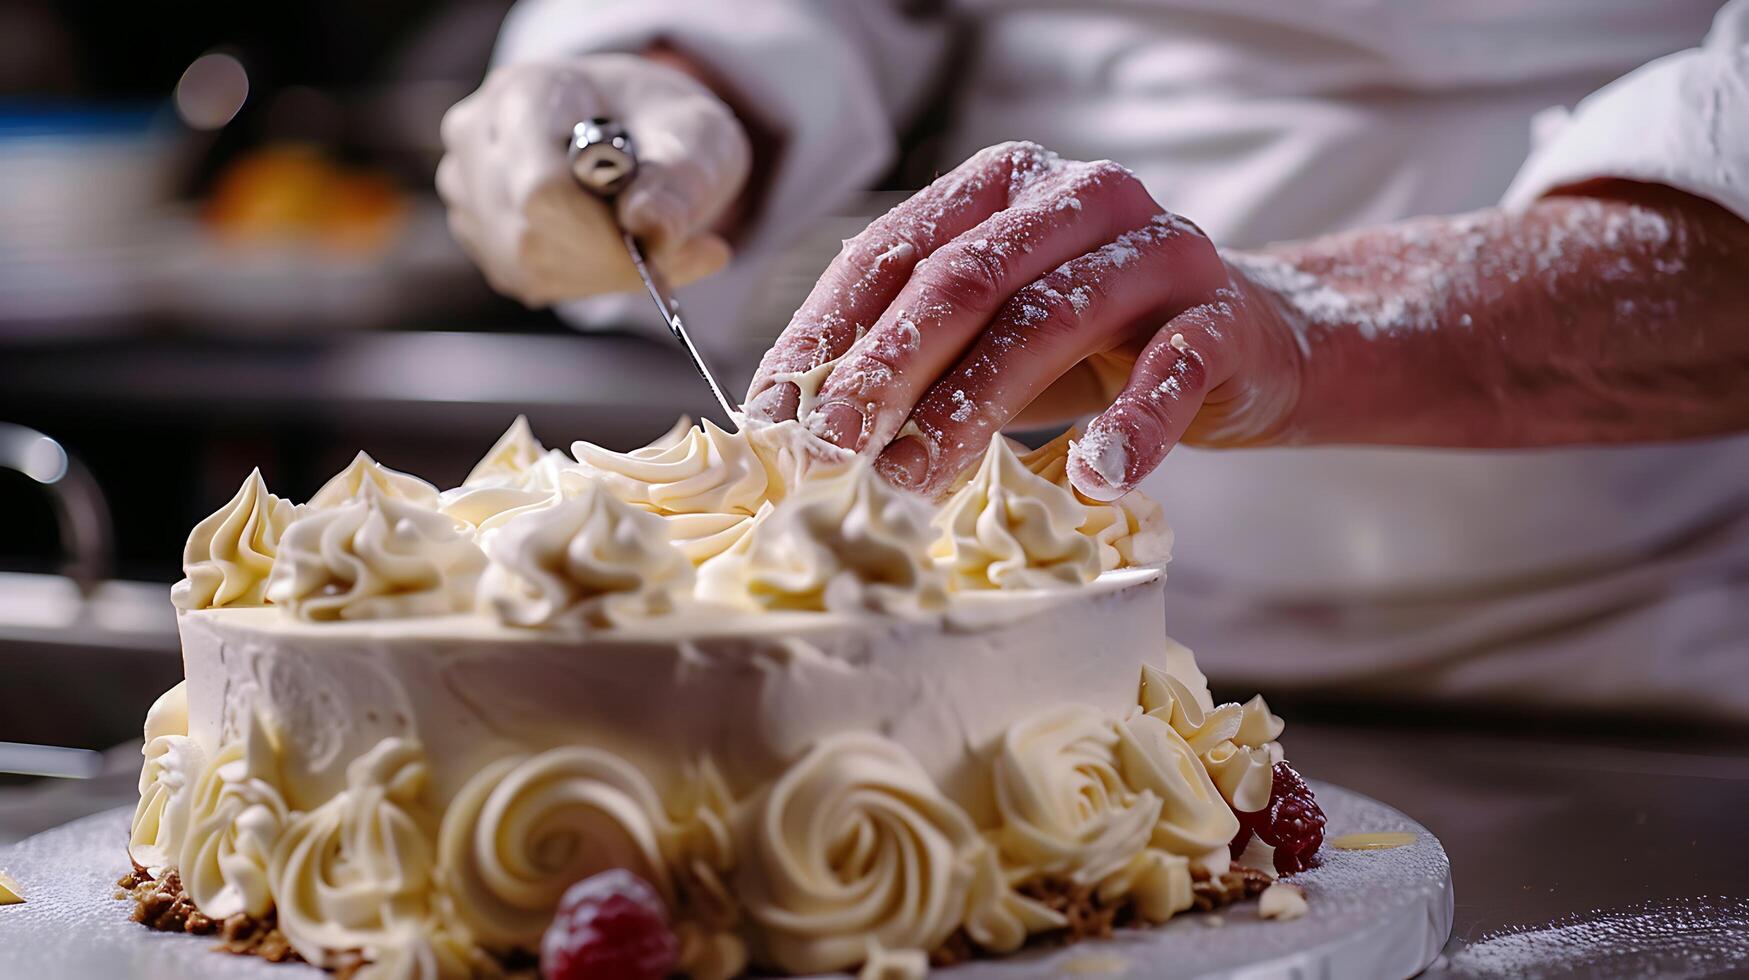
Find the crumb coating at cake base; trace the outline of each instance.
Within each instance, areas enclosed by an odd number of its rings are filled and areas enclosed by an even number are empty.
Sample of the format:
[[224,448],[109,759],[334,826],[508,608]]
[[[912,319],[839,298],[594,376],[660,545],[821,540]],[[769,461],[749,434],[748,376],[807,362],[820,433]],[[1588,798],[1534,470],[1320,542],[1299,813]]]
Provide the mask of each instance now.
[[[622,459],[590,446],[574,464],[542,449],[519,422],[460,489],[443,493],[362,456],[273,535],[249,531],[257,603],[191,604],[179,614],[187,679],[151,710],[130,855],[154,877],[173,871],[202,914],[270,921],[304,960],[375,976],[484,977],[534,950],[567,886],[611,867],[634,871],[668,904],[685,974],[712,979],[760,969],[916,975],[947,951],[1007,954],[1037,935],[1079,931],[1054,895],[1070,894],[1148,923],[1191,909],[1199,883],[1224,873],[1239,811],[1267,801],[1281,724],[1261,702],[1215,706],[1189,652],[1163,636],[1162,573],[1124,559],[1164,533],[1146,505],[1092,507],[999,443],[982,480],[942,507],[898,495],[863,466],[816,449],[796,434],[684,429]],[[674,516],[734,516],[740,535],[702,558],[674,537]],[[230,512],[273,507],[255,474]],[[261,520],[223,519],[209,527],[253,529]],[[1042,570],[1074,554],[1074,574]],[[191,567],[210,559],[191,541]]]

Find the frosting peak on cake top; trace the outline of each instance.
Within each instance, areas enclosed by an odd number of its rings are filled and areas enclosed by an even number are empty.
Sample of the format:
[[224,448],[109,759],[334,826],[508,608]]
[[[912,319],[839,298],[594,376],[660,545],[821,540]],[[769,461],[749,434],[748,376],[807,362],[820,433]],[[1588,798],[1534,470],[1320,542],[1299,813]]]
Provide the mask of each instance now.
[[1156,505],[1135,493],[1109,505],[1082,498],[1068,486],[1064,463],[1068,436],[1028,453],[998,437],[968,479],[940,506],[880,481],[866,462],[821,440],[794,422],[771,424],[742,420],[738,431],[684,421],[655,442],[624,454],[578,441],[571,456],[543,447],[520,416],[458,487],[445,491],[360,454],[301,507],[271,495],[256,471],[232,501],[194,529],[184,556],[187,578],[174,590],[179,609],[274,604],[305,620],[365,619],[481,613],[519,627],[611,628],[629,618],[661,616],[698,601],[750,613],[775,609],[910,615],[941,611],[955,592],[1076,588],[1110,569],[1163,562],[1171,539]]

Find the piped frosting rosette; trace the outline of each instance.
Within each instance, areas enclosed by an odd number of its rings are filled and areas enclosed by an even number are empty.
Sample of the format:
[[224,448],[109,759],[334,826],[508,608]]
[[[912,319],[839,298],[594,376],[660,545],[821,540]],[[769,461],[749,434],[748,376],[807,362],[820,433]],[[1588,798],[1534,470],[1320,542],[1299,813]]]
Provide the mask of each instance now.
[[1260,694],[1244,704],[1230,703],[1214,706],[1203,675],[1196,669],[1188,650],[1177,646],[1167,668],[1146,668],[1139,701],[1147,715],[1167,724],[1198,757],[1225,799],[1239,812],[1256,812],[1268,805],[1274,764],[1283,758],[1278,740],[1284,728],[1283,720],[1271,713]]
[[913,615],[941,609],[946,603],[945,579],[927,553],[934,536],[926,503],[885,483],[866,462],[859,461],[837,473],[808,480],[780,502],[734,547],[701,567],[697,592],[701,598],[747,609],[833,611]]
[[261,716],[252,712],[245,739],[224,745],[208,763],[193,795],[191,829],[180,852],[178,867],[185,890],[202,912],[218,920],[242,913],[260,919],[274,907],[268,875],[272,852],[290,814],[281,790],[280,759],[276,736]]
[[347,767],[347,788],[314,810],[294,815],[275,845],[267,873],[278,911],[278,924],[291,946],[310,963],[336,967],[340,950],[363,950],[371,960],[385,959],[388,952],[408,944],[410,937],[428,928],[435,856],[430,843],[430,818],[420,802],[429,770],[419,746],[401,738],[387,738]]
[[693,565],[668,541],[669,527],[661,518],[623,503],[599,485],[584,485],[576,497],[511,518],[485,546],[491,562],[481,586],[481,599],[504,624],[522,627],[608,627],[627,618],[670,613],[689,594],[694,575]]
[[143,763],[138,786],[140,798],[130,828],[129,852],[133,861],[155,876],[168,867],[174,867],[193,822],[195,789],[206,760],[198,745],[189,737],[186,683],[180,683],[159,697],[148,712],[144,728]]
[[1027,469],[1004,438],[997,434],[970,480],[950,497],[934,518],[940,534],[931,551],[959,588],[1055,588],[1083,585],[1093,580],[1101,572],[1099,545],[1079,530],[1087,518],[1087,509],[1068,491]]
[[1112,502],[1095,501],[1075,491],[1067,476],[1067,457],[1070,444],[1078,435],[1078,430],[1070,429],[1040,448],[1019,454],[1019,462],[1045,480],[1071,494],[1085,509],[1079,531],[1097,542],[1101,571],[1115,568],[1163,564],[1169,559],[1173,540],[1172,530],[1165,520],[1158,502],[1139,492],[1132,492]]
[[940,792],[915,760],[895,743],[871,733],[852,732],[829,737],[814,747],[749,806],[744,819],[744,862],[738,881],[761,960],[798,974],[843,969],[897,952],[921,961],[963,924],[974,941],[992,948],[1014,949],[1026,932],[1062,923],[1059,917],[1011,892],[996,873],[991,852],[966,814]]
[[525,416],[519,417],[475,466],[461,486],[441,492],[437,508],[444,514],[474,527],[485,537],[515,517],[556,505],[562,498],[562,474],[574,465],[568,456],[557,450],[546,450],[535,438]]
[[830,473],[848,463],[850,455],[818,439],[794,422],[767,424],[743,420],[741,429],[730,433],[707,420],[692,426],[684,421],[650,445],[622,454],[585,441],[572,444],[579,465],[565,476],[567,490],[579,480],[596,479],[620,500],[668,519],[672,541],[697,565],[731,548],[805,477]]
[[296,508],[289,502],[269,493],[259,469],[254,469],[230,502],[195,526],[185,546],[183,558],[185,578],[172,587],[172,602],[180,609],[263,605],[265,584],[276,557],[280,537],[296,516]]
[[563,891],[577,881],[609,868],[626,868],[652,884],[670,904],[675,896],[662,846],[672,832],[659,799],[643,775],[614,754],[593,747],[575,746],[497,760],[471,779],[447,810],[439,837],[443,886],[455,915],[468,932],[489,948],[535,947]]
[[356,497],[306,512],[286,530],[266,589],[269,600],[306,620],[363,619],[445,614],[465,611],[474,605],[475,586],[486,560],[471,535],[459,529],[455,521],[422,504],[389,496],[373,482],[363,482]]

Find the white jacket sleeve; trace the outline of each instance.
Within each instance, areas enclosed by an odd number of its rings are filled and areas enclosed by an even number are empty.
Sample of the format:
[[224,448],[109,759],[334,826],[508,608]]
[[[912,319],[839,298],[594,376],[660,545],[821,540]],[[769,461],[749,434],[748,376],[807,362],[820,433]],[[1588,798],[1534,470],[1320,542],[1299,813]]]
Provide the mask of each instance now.
[[1505,194],[1502,204],[1519,208],[1558,187],[1600,178],[1619,178],[1669,186],[1713,201],[1749,221],[1749,0],[1733,0],[1720,10],[1702,46],[1653,61],[1587,97],[1570,113],[1555,108],[1537,116],[1535,148]]
[[[505,20],[493,61],[498,64],[602,51],[639,51],[658,39],[668,42],[719,74],[741,100],[779,133],[783,144],[773,172],[761,176],[766,185],[761,207],[739,241],[740,253],[728,271],[683,291],[691,309],[718,322],[704,324],[707,339],[723,340],[724,321],[734,320],[767,255],[791,241],[796,233],[843,204],[891,165],[897,152],[897,130],[918,106],[946,48],[947,28],[942,22],[908,17],[890,0],[520,0]],[[589,319],[642,314],[640,307],[606,299],[575,305]]]

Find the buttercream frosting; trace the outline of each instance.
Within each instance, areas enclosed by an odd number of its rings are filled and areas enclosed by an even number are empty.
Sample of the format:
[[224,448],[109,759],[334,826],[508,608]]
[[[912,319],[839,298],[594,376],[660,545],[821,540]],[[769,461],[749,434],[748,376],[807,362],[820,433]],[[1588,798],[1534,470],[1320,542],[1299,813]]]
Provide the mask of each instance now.
[[1253,813],[1267,806],[1273,782],[1273,766],[1282,757],[1278,739],[1285,726],[1280,718],[1272,714],[1259,694],[1245,704],[1229,703],[1216,706],[1209,697],[1205,678],[1193,668],[1175,670],[1145,667],[1140,702],[1146,713],[1169,724],[1198,755],[1211,779],[1234,810]]
[[606,627],[626,616],[655,615],[671,612],[692,586],[693,565],[668,539],[668,526],[661,518],[620,501],[598,485],[584,487],[576,497],[510,519],[485,546],[491,563],[480,586],[481,600],[507,625],[526,627]]
[[734,547],[706,563],[700,570],[698,593],[702,598],[748,608],[911,614],[940,609],[946,604],[945,577],[936,569],[928,551],[933,536],[926,503],[884,482],[865,461],[837,473],[806,481],[782,501]]
[[1160,801],[1150,793],[1132,790],[1121,771],[1116,749],[1121,730],[1111,718],[1092,706],[1065,704],[1016,723],[1005,736],[992,765],[1000,827],[995,836],[1009,862],[1036,874],[1065,878],[1079,884],[1096,885],[1115,872],[1146,847],[1160,809]]
[[359,498],[369,487],[383,496],[433,507],[438,504],[439,494],[437,488],[416,476],[389,468],[377,462],[361,450],[344,469],[325,484],[312,496],[306,506],[310,508],[330,508],[339,506]]
[[547,452],[534,436],[526,416],[518,415],[506,431],[471,470],[462,485],[471,486],[516,481]]
[[1097,543],[1100,569],[1164,564],[1169,558],[1174,534],[1165,520],[1159,504],[1140,492],[1133,491],[1111,502],[1096,501],[1074,489],[1066,474],[1069,447],[1079,431],[1071,429],[1036,450],[1022,453],[1019,459],[1027,468],[1071,495],[1084,506],[1084,518],[1079,530]]
[[382,954],[404,947],[427,925],[435,861],[428,830],[432,821],[419,802],[428,774],[421,747],[405,739],[387,738],[348,766],[348,788],[313,810],[293,815],[270,856],[269,880],[278,910],[277,921],[289,944],[310,963],[332,967],[340,950],[363,950],[371,960],[390,959]]
[[727,432],[706,419],[669,444],[654,444],[623,454],[583,441],[572,444],[572,452],[587,473],[599,480],[615,496],[628,503],[666,514],[754,514],[770,496],[770,477],[763,462],[744,434]]
[[995,436],[971,479],[951,496],[934,517],[941,534],[931,551],[959,588],[1036,588],[1077,587],[1093,580],[1101,572],[1099,546],[1078,529],[1088,520],[1087,509],[1068,491],[1027,469],[1002,435]]
[[1118,754],[1133,788],[1150,791],[1162,801],[1161,811],[1150,838],[1152,846],[1168,853],[1203,861],[1218,853],[1217,870],[1226,868],[1225,848],[1238,831],[1239,823],[1192,748],[1168,724],[1149,714],[1139,714],[1124,722],[1124,737],[1118,742]]
[[266,589],[269,600],[303,619],[319,620],[438,615],[466,610],[474,603],[475,585],[486,560],[470,535],[460,533],[452,520],[427,507],[387,495],[368,483],[357,498],[325,508],[307,510],[285,533]]
[[457,917],[480,942],[492,948],[534,947],[550,920],[560,895],[573,883],[610,868],[626,868],[653,885],[668,900],[673,894],[662,848],[668,825],[658,797],[643,775],[613,754],[596,748],[578,746],[554,749],[532,756],[508,756],[484,768],[448,806],[439,839],[442,883]]
[[472,526],[481,533],[482,538],[515,516],[552,506],[563,499],[563,473],[576,464],[561,451],[544,449],[533,436],[525,417],[519,416],[510,428],[475,466],[462,485],[442,492],[436,507],[441,513]]
[[926,954],[941,945],[966,916],[974,867],[986,846],[968,816],[940,793],[921,768],[898,744],[869,732],[849,732],[824,739],[778,779],[751,807],[746,822],[745,862],[740,883],[747,913],[757,928],[758,948],[771,963],[791,972],[808,973],[842,969],[865,962],[871,941],[888,951],[914,950]]
[[732,830],[736,803],[718,767],[708,759],[686,771],[682,790],[671,809],[678,815],[669,838],[669,868],[674,884],[675,933],[679,946],[678,967],[693,980],[728,980],[744,973],[750,955],[740,931],[741,909],[729,880],[739,858]]
[[288,819],[288,808],[280,789],[278,741],[259,714],[253,714],[245,739],[223,746],[208,763],[193,797],[190,833],[181,849],[178,864],[186,893],[206,915],[220,920],[240,913],[262,918],[274,906],[267,871],[275,844]]
[[204,752],[189,735],[186,682],[182,682],[160,696],[149,710],[144,728],[143,763],[139,784],[140,797],[130,828],[129,853],[133,860],[156,877],[167,867],[174,867],[190,830],[196,785],[204,764]]
[[272,568],[281,535],[297,514],[292,503],[269,493],[258,468],[252,470],[230,502],[195,526],[184,548],[183,565],[185,577],[171,588],[172,601],[179,609],[197,609],[237,605],[261,605],[264,601],[265,582]]

